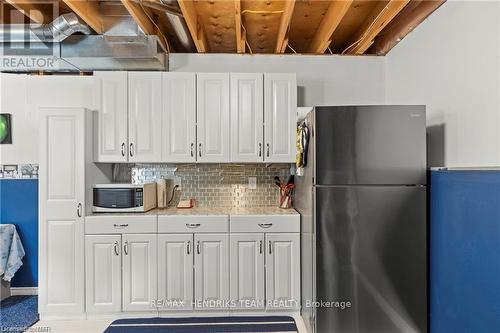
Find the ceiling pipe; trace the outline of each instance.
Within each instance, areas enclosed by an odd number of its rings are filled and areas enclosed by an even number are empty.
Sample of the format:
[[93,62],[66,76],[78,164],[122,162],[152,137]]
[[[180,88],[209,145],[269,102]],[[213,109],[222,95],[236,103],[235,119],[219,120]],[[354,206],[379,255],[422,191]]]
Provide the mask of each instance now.
[[20,24],[0,25],[0,42],[61,42],[68,37],[78,32],[87,35],[92,34],[92,30],[86,24],[82,22],[76,14],[72,13],[67,13],[58,17],[52,22],[48,24],[38,25],[28,25]]

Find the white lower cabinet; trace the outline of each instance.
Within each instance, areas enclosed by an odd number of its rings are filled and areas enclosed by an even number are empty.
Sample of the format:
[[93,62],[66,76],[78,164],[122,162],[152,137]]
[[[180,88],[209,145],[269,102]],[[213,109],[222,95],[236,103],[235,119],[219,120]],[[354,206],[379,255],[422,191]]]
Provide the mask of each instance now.
[[156,300],[157,294],[157,234],[127,234],[122,236],[123,248],[123,311],[154,311],[157,309],[152,306],[151,301]]
[[192,310],[193,306],[193,234],[158,234],[158,311]]
[[267,248],[266,255],[266,293],[267,307],[280,309],[287,308],[299,308],[300,304],[300,233],[269,233],[265,235]]
[[195,234],[194,238],[196,246],[194,263],[195,273],[195,308],[200,309],[215,310],[226,309],[229,298],[229,251],[228,247],[229,239],[229,234]]
[[99,313],[129,311],[157,311],[153,303],[157,298],[157,234],[124,234],[122,235],[85,235],[86,269],[85,277],[86,283],[86,313]]
[[122,277],[121,256],[121,235],[85,235],[86,257],[86,313],[120,312],[122,307],[121,300]]
[[230,300],[234,303],[236,308],[244,310],[262,310],[265,306],[264,260],[264,233],[248,233],[246,234],[243,233],[239,234],[230,234]]

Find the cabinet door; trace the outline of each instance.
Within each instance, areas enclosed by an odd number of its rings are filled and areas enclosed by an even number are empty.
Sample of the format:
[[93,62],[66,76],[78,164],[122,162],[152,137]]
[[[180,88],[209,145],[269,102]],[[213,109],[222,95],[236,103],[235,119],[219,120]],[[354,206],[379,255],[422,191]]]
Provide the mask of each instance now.
[[94,72],[95,85],[95,108],[98,112],[97,123],[97,140],[95,146],[95,162],[126,162],[128,159],[128,137],[127,128],[128,124],[127,107],[127,72]]
[[208,309],[210,310],[226,308],[225,304],[229,299],[229,255],[228,248],[229,238],[228,234],[195,234],[194,240],[196,244],[195,255],[195,307],[202,309]]
[[162,81],[160,72],[129,72],[128,76],[129,80],[129,94],[128,98],[129,104],[129,162],[161,162],[161,141],[162,91],[161,87]]
[[121,283],[122,277],[121,270],[122,266],[121,261],[121,235],[87,235],[85,238],[85,257],[86,267],[85,271],[86,289],[86,313],[121,312]]
[[122,236],[123,248],[123,311],[156,311],[156,307],[151,306],[151,301],[156,300],[157,294],[157,235],[149,234],[128,234]]
[[300,305],[300,233],[283,233],[277,234],[271,233],[266,235],[267,254],[266,257],[266,299],[268,303],[268,308],[274,308],[278,309],[285,308],[298,308]]
[[183,310],[192,310],[193,294],[193,234],[160,234],[158,237],[158,299],[161,303],[158,311]]
[[256,234],[230,234],[230,297],[232,301],[236,302],[236,306],[241,309],[248,310],[252,310],[263,309],[265,304],[264,285],[264,234],[260,233]]
[[84,313],[84,215],[85,175],[84,171],[85,161],[85,109],[55,108],[53,109],[40,109],[40,151],[39,209],[40,214],[39,221],[40,238],[39,249],[39,271],[40,275],[39,288],[39,311],[43,314],[69,314]]
[[295,140],[296,134],[297,110],[297,97],[296,74],[274,74],[266,73],[264,76],[264,107],[265,129],[265,162],[275,162],[292,163],[295,161],[296,149],[296,144]]
[[163,117],[162,162],[192,162],[196,161],[196,78],[196,73],[183,73],[169,72],[163,74]]
[[264,119],[263,104],[263,75],[256,73],[247,73],[243,74],[235,73],[230,73],[231,87],[231,162],[263,162],[263,123]]
[[225,73],[219,73],[215,74],[209,73],[199,73],[197,76],[197,145],[197,160],[200,162],[228,162],[230,159],[230,129],[229,106],[229,74]]

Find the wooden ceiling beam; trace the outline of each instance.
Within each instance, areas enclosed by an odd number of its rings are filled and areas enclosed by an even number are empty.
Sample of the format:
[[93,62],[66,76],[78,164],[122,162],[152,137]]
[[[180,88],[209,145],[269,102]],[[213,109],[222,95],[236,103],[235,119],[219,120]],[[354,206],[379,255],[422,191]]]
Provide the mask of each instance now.
[[84,21],[98,34],[102,34],[104,32],[103,27],[103,18],[100,12],[98,2],[90,0],[63,0],[64,3]]
[[397,14],[403,10],[410,0],[392,0],[388,1],[383,1],[374,9],[370,20],[369,18],[350,42],[349,47],[342,53],[356,55],[362,55],[373,43],[375,38],[391,21]]
[[242,23],[241,8],[241,4],[240,0],[234,0],[235,10],[235,27],[236,35],[237,53],[245,53],[245,43],[244,34],[242,30]]
[[350,7],[353,1],[354,0],[337,0],[331,2],[325,15],[321,22],[309,47],[308,52],[310,53],[323,54],[331,43],[333,34],[337,28]]
[[373,54],[382,55],[386,54],[417,26],[421,23],[431,14],[441,6],[446,0],[425,0],[418,1],[412,0],[386,27],[375,39],[374,43],[368,51]]
[[199,53],[209,52],[208,44],[202,24],[198,18],[197,12],[192,0],[178,0],[178,3],[189,30],[194,43]]
[[50,16],[46,13],[44,8],[40,5],[26,0],[6,0],[7,4],[8,3],[21,12],[27,17],[34,22],[39,24],[50,23]]
[[284,12],[282,13],[277,37],[277,41],[275,49],[275,53],[284,53],[285,50],[288,43],[288,32],[295,5],[295,0],[290,0],[285,2]]

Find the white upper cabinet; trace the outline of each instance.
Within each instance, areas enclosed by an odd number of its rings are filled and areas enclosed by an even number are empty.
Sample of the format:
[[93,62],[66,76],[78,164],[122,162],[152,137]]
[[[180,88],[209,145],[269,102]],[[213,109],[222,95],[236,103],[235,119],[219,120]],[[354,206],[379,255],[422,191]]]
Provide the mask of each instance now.
[[263,123],[264,119],[263,106],[263,74],[259,73],[230,73],[231,87],[231,162],[261,162],[264,160],[263,155]]
[[195,255],[195,293],[196,307],[200,309],[209,309],[213,310],[218,309],[225,308],[225,302],[229,301],[229,252],[228,248],[229,238],[229,234],[195,234],[194,239],[196,244]]
[[300,308],[300,233],[281,233],[279,234],[271,233],[265,235],[267,245],[266,266],[266,297],[268,304],[268,308]]
[[86,283],[86,312],[90,313],[117,312],[121,311],[122,288],[121,283],[122,279],[121,272],[121,235],[87,235],[85,238],[85,257],[86,267],[85,271]]
[[158,309],[159,311],[188,310],[192,310],[193,294],[193,234],[160,234],[158,237],[158,299],[164,302]]
[[128,72],[128,95],[129,113],[128,117],[129,131],[129,162],[161,162],[162,122],[162,73],[158,72]]
[[39,259],[39,270],[40,274],[39,289],[39,312],[43,315],[71,314],[76,315],[84,312],[84,222],[85,192],[86,110],[78,108],[50,108],[40,110],[40,134],[39,141],[40,153],[39,228],[40,232]]
[[162,158],[162,162],[192,162],[196,161],[196,73],[186,73],[168,72],[163,74],[163,95]]
[[122,234],[123,254],[123,311],[156,311],[156,307],[152,307],[152,301],[157,299],[157,234]]
[[296,145],[295,141],[296,135],[297,109],[297,98],[296,75],[287,73],[281,74],[266,73],[264,76],[264,110],[265,132],[265,161],[276,163],[294,163],[296,154]]
[[200,162],[230,162],[230,118],[229,114],[230,104],[229,73],[199,73],[197,77],[197,159]]
[[235,302],[237,308],[248,310],[256,310],[264,308],[265,293],[264,274],[264,233],[259,233],[255,234],[250,233],[246,234],[230,234],[230,299]]
[[97,130],[95,134],[97,138],[95,148],[95,161],[100,162],[126,162],[128,153],[128,139],[127,92],[127,72],[94,72],[95,85],[95,108],[98,112]]

